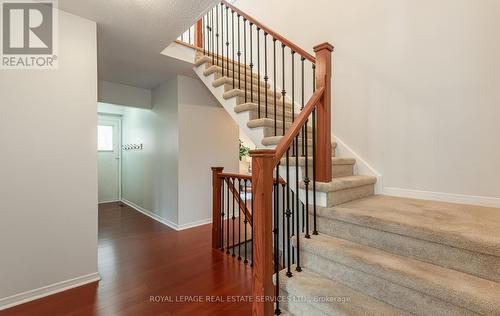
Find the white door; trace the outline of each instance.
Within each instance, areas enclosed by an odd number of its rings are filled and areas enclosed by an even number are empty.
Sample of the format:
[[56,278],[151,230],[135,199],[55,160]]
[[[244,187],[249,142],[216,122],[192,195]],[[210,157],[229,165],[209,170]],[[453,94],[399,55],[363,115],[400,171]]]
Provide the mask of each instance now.
[[121,119],[118,117],[99,115],[98,120],[98,178],[98,199],[99,203],[119,201],[121,193]]

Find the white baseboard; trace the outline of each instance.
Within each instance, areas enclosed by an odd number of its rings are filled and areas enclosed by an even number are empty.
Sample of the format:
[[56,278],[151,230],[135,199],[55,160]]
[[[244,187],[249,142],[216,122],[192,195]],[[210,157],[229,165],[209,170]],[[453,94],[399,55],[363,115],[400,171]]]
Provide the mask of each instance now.
[[383,176],[365,160],[362,158],[344,142],[340,139],[338,137],[334,136],[337,146],[336,152],[338,157],[350,157],[355,159],[356,163],[354,169],[354,174],[358,175],[362,175],[373,176],[377,178],[377,181],[375,185],[375,194],[382,194],[384,189],[383,180]]
[[99,274],[100,273],[96,272],[94,273],[82,276],[72,279],[56,283],[36,289],[17,294],[4,298],[0,298],[0,310],[3,310],[9,308],[38,299],[54,294],[91,283],[99,281],[101,279]]
[[500,198],[456,194],[437,192],[423,191],[389,187],[385,187],[383,190],[383,194],[386,195],[402,197],[437,201],[453,203],[465,204],[481,206],[492,207],[500,208]]
[[207,224],[212,223],[212,219],[210,218],[204,219],[197,221],[179,225],[179,224],[175,223],[160,216],[125,199],[122,199],[121,203],[122,202],[130,207],[151,218],[177,231],[179,231]]

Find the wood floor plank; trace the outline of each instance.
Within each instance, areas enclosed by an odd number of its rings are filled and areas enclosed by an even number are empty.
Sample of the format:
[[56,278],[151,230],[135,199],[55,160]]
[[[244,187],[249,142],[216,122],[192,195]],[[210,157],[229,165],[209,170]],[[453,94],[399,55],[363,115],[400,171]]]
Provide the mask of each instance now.
[[171,297],[174,301],[178,301],[180,296],[220,296],[218,300],[232,296],[251,296],[252,269],[240,261],[217,250],[211,250],[211,225],[206,225],[183,231],[177,232],[149,218],[127,206],[121,206],[117,203],[99,205],[99,269],[102,279],[99,283],[94,283],[53,295],[8,309],[0,312],[0,316],[48,315],[52,316],[65,315],[77,316],[98,315],[240,315],[251,315],[251,302],[199,302],[150,302],[150,296],[158,296]]

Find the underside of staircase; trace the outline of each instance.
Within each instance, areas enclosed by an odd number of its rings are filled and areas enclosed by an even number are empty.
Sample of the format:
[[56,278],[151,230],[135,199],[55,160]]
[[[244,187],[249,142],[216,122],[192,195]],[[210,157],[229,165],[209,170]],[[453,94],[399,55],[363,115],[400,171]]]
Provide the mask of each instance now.
[[[288,277],[284,268],[279,274],[282,295],[294,298],[282,301],[281,313],[285,315],[500,315],[500,209],[374,195],[375,177],[353,174],[355,158],[335,156],[336,143],[332,143],[332,183],[317,183],[318,198],[324,200],[323,206],[317,209],[319,235],[309,239],[301,237],[302,263],[302,272],[297,272],[292,268],[293,277]],[[241,80],[233,89],[233,71],[223,74],[221,66],[213,65],[211,57],[197,53],[195,64],[195,71],[217,97],[239,124],[244,120],[245,125],[256,144],[270,149],[278,144],[282,136],[274,136],[273,119],[258,117],[257,88],[261,84],[261,100],[265,98],[266,89],[270,100],[274,100],[274,90],[247,68],[247,98],[245,102],[244,67],[235,67],[235,77]],[[290,160],[291,165],[298,163],[300,173],[305,172],[305,157],[299,153],[299,158]],[[290,126],[292,114],[290,101],[286,99],[285,128]],[[282,126],[283,111],[277,107],[278,126]],[[253,103],[250,99],[250,76],[253,82]],[[274,106],[268,108],[269,117],[274,116]],[[265,110],[261,103],[261,114]]]

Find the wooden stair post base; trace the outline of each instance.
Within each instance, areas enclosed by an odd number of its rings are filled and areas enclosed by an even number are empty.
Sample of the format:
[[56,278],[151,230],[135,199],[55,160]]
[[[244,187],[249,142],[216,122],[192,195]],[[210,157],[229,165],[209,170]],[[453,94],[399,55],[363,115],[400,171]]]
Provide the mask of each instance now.
[[254,254],[253,279],[253,288],[252,292],[254,300],[252,306],[252,315],[257,316],[266,316],[274,314],[274,307],[271,299],[275,294],[274,284],[272,280],[273,274],[273,268],[272,264],[273,260],[273,224],[272,207],[273,183],[273,174],[275,154],[275,150],[255,150],[250,152],[252,159],[252,165],[253,169],[252,176],[253,208],[254,246],[253,250]]
[[212,219],[212,248],[216,249],[220,249],[222,247],[221,234],[222,225],[221,220],[222,205],[221,204],[221,186],[222,184],[220,176],[223,170],[223,167],[212,167],[212,188],[213,196]]

